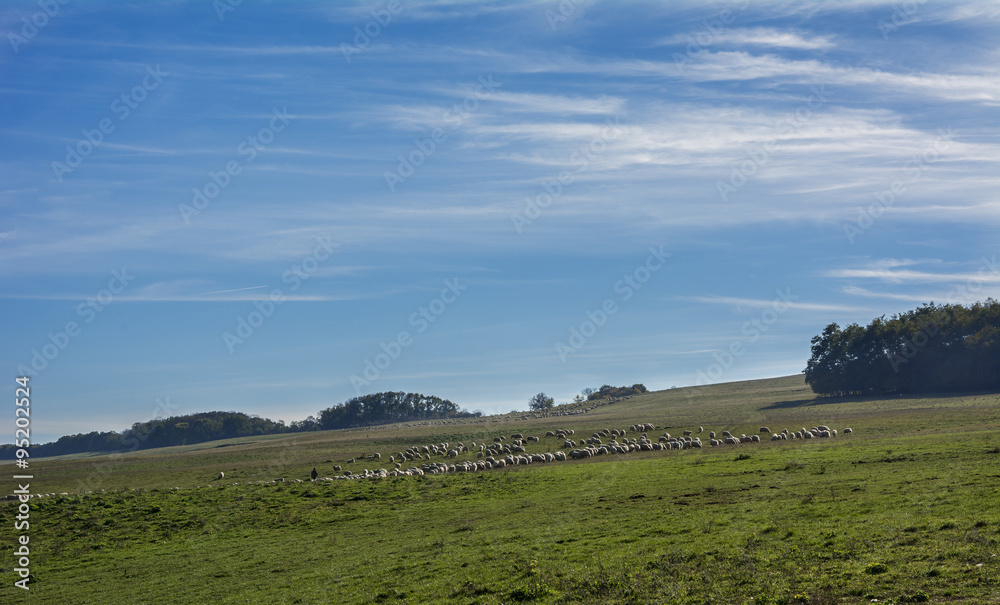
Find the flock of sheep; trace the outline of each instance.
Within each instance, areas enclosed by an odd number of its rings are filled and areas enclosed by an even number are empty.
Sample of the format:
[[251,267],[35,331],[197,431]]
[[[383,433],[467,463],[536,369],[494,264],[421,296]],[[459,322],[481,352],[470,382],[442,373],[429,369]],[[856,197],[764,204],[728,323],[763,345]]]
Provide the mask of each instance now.
[[[672,436],[666,432],[651,439],[647,434],[656,430],[653,423],[639,423],[624,429],[605,429],[574,440],[575,430],[567,429],[546,432],[545,438],[562,439],[564,451],[528,453],[524,447],[529,443],[540,443],[543,438],[514,432],[508,437],[501,435],[494,437],[491,443],[437,443],[411,447],[390,455],[388,459],[395,468],[365,469],[361,472],[345,471],[333,477],[314,477],[312,481],[327,481],[474,472],[507,467],[587,458],[604,455],[625,454],[633,452],[676,450],[704,447],[701,438],[694,433],[704,433],[703,427],[683,431],[680,436]],[[759,434],[735,436],[728,431],[722,431],[718,439],[715,431],[709,431],[709,447],[761,443],[761,435],[770,435],[770,441],[837,437],[837,431],[824,425],[791,432],[787,429],[772,433],[768,427],[760,427]],[[475,453],[475,460],[453,461],[460,456]],[[363,457],[369,460],[381,460],[381,454],[375,453]],[[853,429],[845,428],[842,434],[851,434]],[[629,432],[640,434],[636,437],[628,437]],[[341,472],[341,466],[335,466],[334,471]],[[434,461],[435,457],[446,459]],[[406,469],[402,466],[411,463]]]
[[[327,481],[475,472],[506,467],[545,463],[635,452],[677,450],[704,447],[699,434],[704,432],[703,427],[682,431],[681,436],[673,436],[666,432],[653,438],[647,436],[657,429],[650,423],[639,423],[624,429],[606,429],[593,433],[588,437],[577,437],[573,429],[550,430],[542,437],[512,433],[509,437],[502,435],[494,437],[491,443],[438,443],[411,447],[390,455],[388,459],[395,468],[364,469],[361,473],[343,469],[340,464],[332,469],[339,474],[332,477],[313,476],[313,481]],[[832,438],[837,437],[838,431],[825,425],[793,431],[772,432],[768,427],[760,427],[758,434],[737,436],[724,430],[718,436],[714,430],[708,433],[710,447],[760,443],[764,434],[771,441]],[[561,440],[564,451],[528,453],[524,447],[529,443],[541,443],[543,439]],[[382,461],[382,454],[375,452],[347,461],[353,463],[363,460]],[[459,456],[475,453],[475,460],[456,461]],[[258,481],[253,483],[284,483],[286,479],[280,478],[272,481]],[[54,494],[31,494],[32,498],[58,495]],[[216,480],[225,479],[224,472],[218,472]],[[842,434],[847,435],[853,432],[851,428],[844,428]],[[1,500],[11,500],[16,496],[5,496]],[[303,483],[301,479],[293,479],[294,483]],[[639,435],[630,438],[629,433]]]

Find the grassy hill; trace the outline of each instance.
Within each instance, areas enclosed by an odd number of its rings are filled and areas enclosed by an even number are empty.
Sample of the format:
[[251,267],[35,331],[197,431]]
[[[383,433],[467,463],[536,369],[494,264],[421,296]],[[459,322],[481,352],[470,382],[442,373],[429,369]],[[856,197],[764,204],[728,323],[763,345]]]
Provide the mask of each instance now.
[[[913,602],[1000,603],[1000,404],[999,394],[879,399],[816,399],[800,376],[653,392],[567,416],[535,417],[529,414],[239,439],[126,454],[32,461],[32,492],[60,494],[31,501],[32,584],[30,594],[14,586],[12,548],[5,548],[0,601],[62,603],[825,603]],[[353,471],[392,466],[388,455],[409,446],[441,442],[492,442],[493,436],[573,428],[577,438],[605,428],[621,428],[647,421],[674,434],[704,426],[705,449],[643,452],[466,474],[311,483],[307,475],[313,467],[329,477],[335,464]],[[792,430],[821,424],[855,431],[836,438],[706,447],[709,430],[753,434],[761,426]],[[528,452],[562,450],[562,439],[544,438]],[[0,529],[2,544],[13,545],[19,533],[7,522]],[[347,464],[346,459],[380,451],[383,460]],[[0,513],[12,519],[17,503],[1,502]]]

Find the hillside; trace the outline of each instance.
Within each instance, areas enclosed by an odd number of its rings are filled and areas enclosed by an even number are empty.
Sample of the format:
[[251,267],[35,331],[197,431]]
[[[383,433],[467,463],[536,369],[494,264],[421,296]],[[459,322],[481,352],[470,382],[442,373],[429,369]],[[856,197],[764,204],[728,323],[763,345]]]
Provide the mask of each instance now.
[[[215,478],[219,470],[227,471],[227,480],[268,480],[281,476],[307,478],[312,467],[331,475],[334,464],[355,472],[368,468],[393,468],[388,459],[390,452],[421,443],[489,441],[497,434],[515,432],[543,435],[549,430],[574,429],[586,434],[607,428],[624,429],[635,422],[650,422],[667,431],[702,426],[709,430],[752,434],[765,425],[775,429],[809,427],[824,423],[839,427],[852,426],[867,435],[889,435],[941,426],[954,430],[949,419],[954,416],[974,425],[996,425],[1000,395],[872,398],[816,398],[800,374],[783,377],[650,392],[614,403],[589,402],[567,406],[562,412],[570,415],[543,415],[520,412],[497,416],[418,421],[352,429],[243,437],[203,443],[105,455],[66,456],[59,459],[35,459],[38,492],[74,492],[101,489],[172,487],[198,485]],[[562,440],[548,439],[527,451],[553,451],[562,447]],[[386,453],[380,465],[370,461],[346,462],[376,452]]]
[[[799,376],[653,392],[555,417],[514,416],[424,421],[361,429],[264,436],[137,452],[123,456],[34,460],[32,488],[55,495],[31,501],[34,553],[32,595],[46,602],[296,603],[805,603],[936,602],[980,604],[1000,600],[1000,513],[985,504],[1000,498],[1000,395],[993,393],[912,398],[815,398]],[[762,424],[775,431],[827,424],[842,431],[838,437],[621,454],[460,474],[366,480],[309,481],[312,467],[329,476],[336,464],[351,472],[393,467],[387,456],[406,447],[442,442],[491,443],[496,435],[540,435],[540,443],[528,443],[528,453],[560,449],[563,440],[544,436],[546,431],[573,428],[577,440],[604,429],[625,429],[638,422],[656,424],[654,435],[696,430],[754,434]],[[22,596],[7,584],[0,588],[0,599]],[[383,460],[346,461],[379,451]],[[15,539],[10,523],[0,533],[7,544]],[[15,502],[0,502],[3,515],[13,515]],[[470,452],[452,461],[477,460]],[[3,567],[13,568],[8,550]]]

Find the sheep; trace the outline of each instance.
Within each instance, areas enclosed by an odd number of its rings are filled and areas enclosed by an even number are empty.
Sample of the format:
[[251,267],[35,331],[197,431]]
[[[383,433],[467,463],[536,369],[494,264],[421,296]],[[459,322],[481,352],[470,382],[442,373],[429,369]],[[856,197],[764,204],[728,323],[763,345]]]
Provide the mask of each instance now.
[[851,428],[845,428],[843,431],[844,434],[850,434],[853,432]]
[[768,427],[764,426],[759,428],[759,432],[760,434],[771,433],[770,429]]
[[716,439],[716,435],[715,431],[710,431],[710,439]]
[[520,433],[512,433],[511,436],[512,439],[523,439],[523,435]]
[[335,465],[334,467],[334,471],[336,472],[340,472],[342,469],[343,468],[339,465]]
[[752,435],[751,437],[751,441],[754,443],[760,443],[760,439],[759,435]]
[[689,436],[693,434],[693,431],[689,430],[684,430],[683,433],[684,436]]
[[217,480],[221,480],[225,478],[224,472],[221,471],[218,473]]

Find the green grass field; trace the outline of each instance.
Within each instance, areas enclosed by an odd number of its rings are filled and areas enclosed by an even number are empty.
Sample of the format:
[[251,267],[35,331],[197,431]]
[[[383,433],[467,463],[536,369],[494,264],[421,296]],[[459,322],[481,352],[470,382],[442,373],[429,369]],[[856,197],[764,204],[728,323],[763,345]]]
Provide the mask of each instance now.
[[[579,415],[520,420],[520,416],[240,439],[127,454],[32,461],[32,492],[69,494],[31,500],[31,592],[14,587],[15,502],[1,502],[4,552],[0,602],[79,603],[719,603],[1000,603],[1000,396],[996,394],[875,399],[817,400],[799,376],[648,393]],[[623,429],[636,422],[651,422],[675,435],[704,425],[705,449],[635,453],[466,474],[311,483],[307,475],[313,467],[330,477],[334,463],[351,470],[393,468],[387,456],[405,447],[444,441],[492,441],[492,436],[517,432],[541,436],[548,430],[574,428],[577,438],[605,428]],[[855,432],[830,439],[707,447],[709,430],[753,434],[761,426],[793,430],[821,424]],[[562,439],[544,438],[528,452],[562,450]],[[382,462],[346,464],[346,459],[381,451]]]

